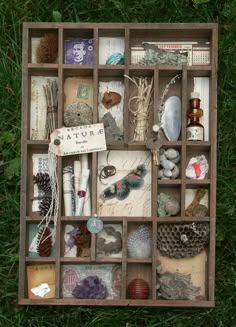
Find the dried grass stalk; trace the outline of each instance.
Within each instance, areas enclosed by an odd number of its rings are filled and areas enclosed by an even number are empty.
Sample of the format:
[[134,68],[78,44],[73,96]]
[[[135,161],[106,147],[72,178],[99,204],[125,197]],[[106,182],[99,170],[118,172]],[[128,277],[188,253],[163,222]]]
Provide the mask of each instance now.
[[128,106],[129,111],[133,114],[135,127],[133,141],[145,141],[147,136],[148,125],[150,109],[152,104],[153,82],[153,77],[149,83],[147,77],[136,77],[130,78],[129,76],[125,75],[129,80],[133,82],[136,87],[135,95],[130,97],[129,101]]

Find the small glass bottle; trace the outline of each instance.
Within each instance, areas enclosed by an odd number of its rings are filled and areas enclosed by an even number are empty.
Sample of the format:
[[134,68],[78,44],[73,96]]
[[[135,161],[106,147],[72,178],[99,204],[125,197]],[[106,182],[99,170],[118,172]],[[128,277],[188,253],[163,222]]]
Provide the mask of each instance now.
[[187,140],[190,141],[203,141],[204,139],[204,129],[203,125],[199,122],[200,117],[204,116],[203,115],[203,111],[200,107],[200,102],[201,100],[199,99],[200,95],[198,92],[193,92],[191,93],[190,102],[190,107],[188,111],[187,110],[187,115],[189,119],[189,122],[187,126]]

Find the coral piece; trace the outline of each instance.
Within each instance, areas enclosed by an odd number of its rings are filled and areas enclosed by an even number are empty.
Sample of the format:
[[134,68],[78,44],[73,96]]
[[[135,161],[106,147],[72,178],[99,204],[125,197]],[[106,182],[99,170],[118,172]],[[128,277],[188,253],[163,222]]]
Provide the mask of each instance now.
[[99,277],[95,276],[88,276],[80,281],[80,283],[73,289],[72,294],[75,297],[81,299],[102,299],[106,298],[107,294],[107,289],[105,283]]
[[167,214],[165,208],[166,203],[170,200],[170,196],[168,194],[160,192],[157,197],[158,207],[158,213],[159,217],[163,217],[168,215]]
[[35,175],[33,175],[33,183],[38,185],[37,186],[46,194],[51,194],[51,191],[50,178],[48,173],[42,173],[40,172]]
[[120,200],[123,200],[128,197],[129,194],[131,189],[137,189],[144,185],[144,178],[143,178],[146,174],[146,169],[144,164],[141,165],[137,166],[137,168],[133,170],[127,175],[123,178],[105,189],[100,196],[103,200],[107,200],[111,199],[115,197]]
[[108,112],[103,116],[102,120],[101,120],[104,125],[105,132],[106,142],[119,141],[123,139],[123,136],[119,128],[116,123],[115,119],[114,118],[110,112]]
[[189,205],[185,211],[185,215],[189,217],[191,217],[193,212],[193,209],[199,204],[201,200],[204,196],[206,194],[206,190],[204,189],[199,189],[196,193],[196,194],[193,200],[190,205]]
[[139,225],[137,229],[132,232],[129,233],[127,243],[128,253],[129,257],[134,258],[150,258],[151,256],[152,251],[152,247],[151,230],[149,226],[145,225]]
[[90,249],[91,239],[91,233],[87,230],[86,225],[87,224],[83,222],[79,224],[78,225],[78,230],[75,236],[74,235],[75,243],[76,247],[77,245],[77,255],[78,257],[83,255],[83,251],[86,255],[88,254],[86,250],[85,252],[82,250],[86,249]]
[[176,272],[177,273],[165,272],[164,273],[160,271],[159,267],[157,267],[157,296],[158,296],[164,299],[175,300],[194,300],[200,293],[200,287],[198,287],[194,286],[191,279],[191,274],[187,275]]
[[204,248],[204,246],[208,244],[209,240],[209,223],[193,223],[191,224],[160,224],[157,230],[157,246],[163,256],[173,257],[177,258],[192,257],[196,255],[201,252]]
[[209,168],[208,162],[205,156],[206,155],[199,155],[201,156],[193,157],[191,158],[186,169],[186,177],[187,177],[191,179],[198,179],[200,180],[205,178],[208,172]]
[[56,61],[58,53],[58,38],[57,33],[55,33],[49,32],[51,33],[46,33],[42,38],[41,36],[40,42],[36,50],[36,54],[37,62],[40,63],[53,63]]
[[149,295],[149,286],[147,282],[144,279],[138,278],[134,279],[129,283],[129,284],[127,289],[129,297],[132,299],[147,299]]
[[203,217],[207,216],[208,212],[208,208],[204,205],[200,204],[196,206],[195,206],[192,213],[192,216],[197,217],[195,216],[199,217]]
[[66,127],[72,127],[91,124],[93,122],[93,118],[92,109],[88,104],[81,102],[77,102],[79,103],[71,103],[64,111],[64,123]]
[[103,252],[107,255],[109,255],[113,253],[118,253],[121,251],[122,247],[122,240],[121,233],[115,230],[116,229],[110,226],[103,227],[107,234],[108,235],[110,235],[114,237],[116,241],[112,242],[106,243],[106,239],[102,238],[104,237],[99,237],[97,243],[97,249]]
[[103,106],[107,109],[109,109],[115,105],[119,103],[120,103],[121,99],[121,95],[119,93],[111,91],[107,92],[105,92],[103,96],[102,101]]
[[49,257],[52,249],[52,241],[51,232],[49,228],[45,226],[42,226],[39,231],[38,233],[37,240],[37,248],[38,254],[42,257]]

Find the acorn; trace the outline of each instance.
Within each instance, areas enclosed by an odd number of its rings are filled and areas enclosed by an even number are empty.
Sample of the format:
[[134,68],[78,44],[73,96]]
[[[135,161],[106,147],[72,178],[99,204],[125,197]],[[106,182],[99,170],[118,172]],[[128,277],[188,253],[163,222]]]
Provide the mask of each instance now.
[[127,291],[128,291],[128,294],[131,299],[147,299],[149,295],[149,286],[147,282],[143,279],[139,278],[135,278],[137,279],[134,279],[129,283]]
[[56,61],[58,54],[58,37],[57,33],[51,32],[47,33],[45,33],[41,38],[38,46],[36,49],[36,53],[37,63],[53,63]]

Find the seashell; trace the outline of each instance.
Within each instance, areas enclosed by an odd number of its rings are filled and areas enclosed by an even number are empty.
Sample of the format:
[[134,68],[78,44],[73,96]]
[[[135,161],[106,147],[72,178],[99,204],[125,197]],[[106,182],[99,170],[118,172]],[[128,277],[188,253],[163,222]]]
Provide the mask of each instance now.
[[173,198],[172,198],[166,203],[165,208],[165,209],[167,213],[167,215],[174,216],[178,214],[180,210],[180,205],[179,201]]
[[172,179],[176,179],[179,175],[180,173],[179,168],[176,164],[174,168],[171,172],[172,174],[171,178],[172,176]]
[[175,166],[175,164],[169,160],[165,159],[164,160],[160,160],[160,163],[163,168],[168,170],[172,170]]
[[68,106],[64,112],[64,123],[66,127],[73,127],[78,126],[87,125],[91,124],[93,120],[93,116],[92,109],[90,106],[85,103],[81,102],[77,102],[79,103],[72,103]]
[[121,95],[119,93],[110,91],[111,92],[105,92],[103,96],[102,101],[103,106],[107,109],[109,109],[113,106],[119,103],[120,103],[121,99]]
[[143,279],[139,278],[135,278],[137,279],[134,279],[129,283],[127,291],[130,298],[135,299],[147,299],[149,295],[149,286],[147,282]]
[[209,167],[208,162],[205,156],[206,155],[199,155],[201,156],[193,157],[191,158],[186,169],[186,177],[190,178],[191,179],[198,179],[200,180],[205,178],[208,172]]
[[166,137],[169,141],[177,141],[179,137],[181,129],[181,101],[179,97],[177,96],[171,96],[167,98],[167,99],[164,103],[164,108],[163,113],[161,119],[161,127],[163,130]]
[[177,158],[179,156],[179,152],[176,150],[172,148],[170,148],[166,150],[165,153],[166,158],[172,161],[172,160]]
[[199,204],[196,206],[195,206],[192,212],[192,216],[203,217],[207,216],[208,212],[208,208],[205,205]]
[[129,233],[127,243],[128,253],[129,257],[134,258],[151,258],[152,246],[151,231],[149,226],[145,225],[140,225],[137,229]]
[[171,170],[165,169],[163,171],[164,176],[167,177],[172,177],[172,173]]

